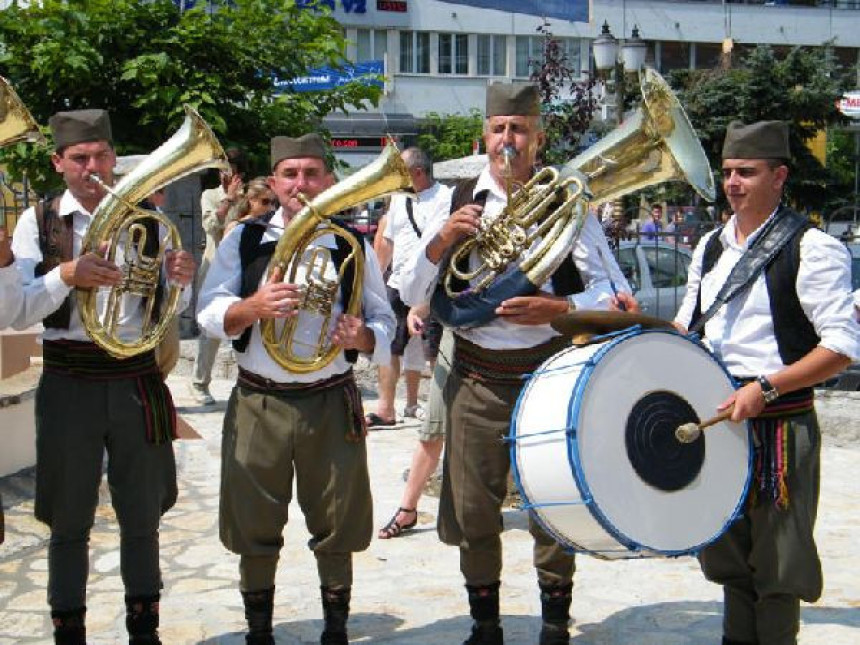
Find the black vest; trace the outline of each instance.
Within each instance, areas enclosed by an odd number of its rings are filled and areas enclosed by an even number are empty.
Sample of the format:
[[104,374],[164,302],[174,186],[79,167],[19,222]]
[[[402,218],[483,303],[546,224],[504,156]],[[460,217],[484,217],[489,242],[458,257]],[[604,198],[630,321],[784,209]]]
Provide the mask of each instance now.
[[[764,270],[775,336],[782,362],[787,366],[799,360],[819,344],[820,338],[802,308],[796,290],[796,281],[800,264],[800,244],[803,234],[813,226],[807,223],[783,247]],[[704,249],[701,275],[703,277],[713,269],[724,250],[719,238],[722,229],[718,229],[708,240]],[[701,285],[697,297],[697,302],[690,324],[691,328],[701,316]],[[786,208],[781,208],[781,212],[786,212]]]
[[[569,253],[564,258],[558,268],[551,276],[553,291],[555,295],[564,296],[584,292],[584,284],[580,274]],[[457,182],[453,193],[450,210],[450,215],[467,204],[477,204],[483,207],[487,201],[488,191],[484,190],[474,196],[474,190],[479,178],[472,178]],[[451,287],[458,292],[465,291],[470,286],[464,281],[451,275]],[[457,268],[462,272],[468,272],[468,257],[463,257]],[[446,267],[448,261],[439,264]]]
[[[34,273],[36,277],[43,276],[62,263],[71,261],[73,257],[74,232],[73,227],[73,213],[61,217],[58,213],[61,196],[40,200],[35,207],[35,215],[38,231],[38,241],[43,260],[35,266]],[[75,293],[73,289],[57,309],[42,320],[45,328],[68,329],[71,319],[71,299]],[[142,221],[147,232],[143,252],[147,255],[153,255],[158,251],[159,235],[158,224],[156,220],[149,218]],[[159,283],[156,289],[153,310],[153,321],[158,321],[160,313],[164,287]],[[148,202],[142,202],[141,208],[152,208]]]
[[[240,238],[239,251],[241,268],[240,297],[245,298],[254,294],[257,290],[277,245],[276,241],[261,242],[267,224],[274,214],[274,210],[261,218],[244,223]],[[344,271],[340,286],[341,301],[346,304],[351,300],[355,269],[355,263],[349,263]],[[352,249],[348,241],[339,235],[335,236],[336,246],[332,253],[332,260],[338,272]],[[248,326],[243,332],[241,336],[232,342],[233,348],[239,352],[245,352],[250,339],[252,326]],[[359,246],[364,249],[362,234],[338,219],[332,219],[331,222],[343,228],[359,242]],[[346,360],[351,363],[356,363],[358,356],[358,350],[344,350]]]

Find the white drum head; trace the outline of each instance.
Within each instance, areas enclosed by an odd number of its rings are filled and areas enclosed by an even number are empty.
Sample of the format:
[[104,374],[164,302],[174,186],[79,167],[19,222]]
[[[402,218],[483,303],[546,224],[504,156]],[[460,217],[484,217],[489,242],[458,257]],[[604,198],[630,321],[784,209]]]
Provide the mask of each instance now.
[[628,549],[654,551],[667,556],[692,552],[719,536],[733,519],[746,492],[751,467],[747,425],[724,422],[706,430],[693,444],[681,444],[674,439],[674,429],[682,422],[704,420],[716,414],[716,407],[733,392],[731,379],[718,362],[701,347],[679,334],[659,330],[631,334],[607,343],[593,358],[594,363],[580,372],[567,424],[576,430],[568,440],[576,484],[599,523]]

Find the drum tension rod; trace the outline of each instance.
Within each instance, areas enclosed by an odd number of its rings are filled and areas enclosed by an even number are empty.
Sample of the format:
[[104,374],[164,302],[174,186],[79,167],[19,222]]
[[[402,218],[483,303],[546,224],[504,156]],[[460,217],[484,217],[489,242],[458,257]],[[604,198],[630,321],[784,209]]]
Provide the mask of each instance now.
[[676,439],[681,443],[689,444],[695,441],[705,429],[725,420],[729,419],[733,411],[733,405],[721,413],[699,424],[692,422],[681,425],[676,429],[675,434]]

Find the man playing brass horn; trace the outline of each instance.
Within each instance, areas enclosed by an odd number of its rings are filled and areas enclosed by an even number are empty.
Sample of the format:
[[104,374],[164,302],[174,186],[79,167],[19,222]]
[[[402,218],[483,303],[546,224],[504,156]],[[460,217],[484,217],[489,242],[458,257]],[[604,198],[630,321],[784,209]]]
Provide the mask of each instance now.
[[[296,318],[295,338],[318,337],[306,311],[297,311],[302,287],[281,281],[282,275],[266,276],[266,268],[287,223],[304,207],[300,198],[312,199],[334,184],[323,141],[316,133],[297,138],[275,137],[271,143],[272,174],[268,181],[281,206],[260,220],[242,222],[223,239],[209,268],[201,296],[198,321],[210,336],[232,340],[239,367],[238,382],[230,397],[224,423],[220,512],[220,537],[226,547],[240,556],[240,584],[249,631],[246,642],[252,645],[274,644],[272,628],[276,570],[295,477],[298,500],[312,537],[309,544],[317,560],[325,625],[320,642],[332,645],[348,643],[346,629],[352,585],[352,553],[368,548],[372,531],[372,505],[367,464],[363,410],[351,367],[359,351],[373,353],[372,360],[381,366],[390,362],[390,345],[395,323],[377,261],[357,232],[349,231],[365,254],[361,308],[365,318],[341,314],[351,298],[352,280],[344,279],[336,291],[331,342],[342,348],[331,363],[308,373],[288,372],[272,359],[261,339],[260,322]],[[319,237],[301,253],[304,259],[323,248],[332,254],[324,274],[331,279],[347,257],[331,233]]]
[[[117,265],[95,253],[80,255],[81,241],[106,190],[90,178],[96,173],[106,185],[112,185],[115,157],[108,114],[103,110],[81,110],[56,113],[49,121],[56,148],[51,161],[66,183],[66,192],[25,211],[14,233],[13,248],[23,277],[25,306],[12,325],[19,330],[43,322],[44,369],[36,399],[36,440],[37,450],[35,516],[51,528],[48,562],[48,596],[56,643],[85,644],[86,583],[89,569],[88,541],[97,506],[104,452],[108,455],[107,478],[120,530],[120,564],[127,610],[126,624],[132,643],[158,643],[158,608],[161,586],[158,531],[161,515],[174,505],[177,494],[174,455],[171,440],[175,435],[175,410],[151,351],[126,359],[115,359],[92,342],[80,320],[73,289],[116,285],[123,277]],[[193,278],[194,262],[189,252],[168,252],[164,272],[168,279],[186,287]],[[140,331],[142,315],[139,308],[125,309],[121,328]]]
[[[438,531],[444,543],[460,546],[460,567],[465,579],[473,625],[467,645],[503,643],[499,611],[502,517],[500,508],[506,495],[510,463],[508,447],[502,439],[507,435],[513,406],[522,385],[522,377],[567,344],[547,323],[572,308],[607,309],[613,295],[610,278],[621,288],[630,290],[613,259],[599,224],[593,216],[588,216],[573,250],[553,276],[534,296],[513,297],[501,302],[492,321],[467,330],[455,330],[454,365],[444,393],[450,423],[446,445]],[[539,115],[539,96],[536,86],[520,84],[499,84],[488,87],[484,137],[489,163],[478,178],[461,183],[453,193],[450,218],[427,230],[422,237],[423,247],[402,273],[401,295],[409,305],[427,301],[438,275],[440,262],[453,245],[476,232],[480,221],[497,217],[507,203],[506,186],[523,184],[533,175],[536,156],[545,139]],[[543,621],[540,638],[541,645],[567,643],[574,560],[530,517],[530,530],[535,540],[534,561],[540,588]],[[505,147],[513,153],[508,174]],[[470,258],[473,267],[476,261],[474,252]]]

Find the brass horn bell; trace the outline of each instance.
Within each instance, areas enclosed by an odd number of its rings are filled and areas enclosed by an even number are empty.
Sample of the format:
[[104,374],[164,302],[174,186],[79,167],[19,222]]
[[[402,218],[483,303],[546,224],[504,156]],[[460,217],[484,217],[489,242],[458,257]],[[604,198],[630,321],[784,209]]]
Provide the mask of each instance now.
[[[110,288],[77,288],[77,302],[83,325],[92,341],[116,358],[126,358],[154,349],[164,337],[171,319],[176,313],[182,287],[167,283],[160,307],[156,307],[164,257],[168,250],[182,250],[178,228],[164,214],[138,207],[138,203],[157,190],[189,174],[205,168],[229,168],[225,153],[208,125],[191,107],[185,106],[186,118],[182,125],[172,137],[149,155],[113,188],[101,183],[107,193],[92,214],[92,220],[82,243],[81,254],[98,253],[103,244],[107,243],[106,259],[115,262],[123,274],[122,282]],[[124,320],[139,313],[144,316],[140,331],[125,328]],[[158,237],[157,242],[147,244],[147,238],[155,232]]]
[[0,75],[0,148],[20,142],[39,143],[45,146],[46,142],[39,129],[38,125],[9,82]]
[[[330,219],[339,212],[395,192],[413,192],[411,177],[396,145],[389,144],[375,161],[316,196],[292,217],[278,242],[268,268],[269,278],[278,268],[282,281],[302,285],[303,299],[296,314],[282,321],[263,319],[260,323],[262,341],[268,353],[283,369],[295,373],[308,373],[322,369],[338,355],[342,348],[329,342],[334,304],[347,266],[353,263],[352,299],[343,305],[343,314],[358,315],[361,309],[364,262],[364,250],[360,242]],[[323,235],[334,235],[343,238],[349,243],[351,251],[338,270],[334,272],[328,250],[312,243]],[[297,336],[300,319],[304,329],[311,325],[308,315],[316,317],[317,332],[312,343]]]

